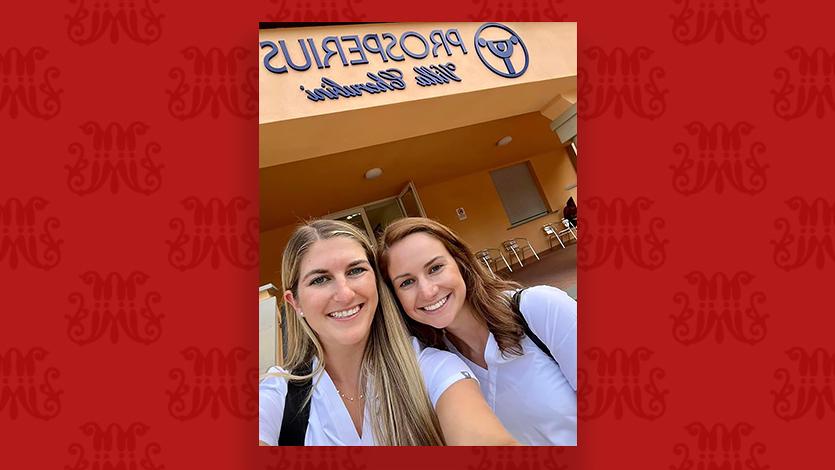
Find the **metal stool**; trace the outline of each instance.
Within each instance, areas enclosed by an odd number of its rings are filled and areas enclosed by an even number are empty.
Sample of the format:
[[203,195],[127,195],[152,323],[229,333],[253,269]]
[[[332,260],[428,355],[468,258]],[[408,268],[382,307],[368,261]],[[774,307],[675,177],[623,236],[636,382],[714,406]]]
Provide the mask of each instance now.
[[493,270],[493,264],[498,262],[500,258],[504,263],[510,272],[512,272],[510,265],[502,254],[498,249],[492,248],[488,248],[475,253],[476,258],[482,261],[487,267],[493,277],[496,278],[495,272],[499,269]]
[[566,248],[561,239],[562,235],[570,234],[570,236],[574,238],[575,242],[577,240],[576,227],[567,219],[563,218],[562,221],[564,228],[558,232],[556,237],[558,241],[559,241],[563,248]]
[[[503,242],[503,246],[506,251],[513,254],[516,258],[520,265],[520,266],[524,266],[522,260],[524,257],[524,251],[525,247],[519,243],[521,241],[525,243],[537,259],[538,260],[540,259],[538,255],[528,240],[524,238],[514,238]],[[520,253],[523,255],[520,257]]]
[[558,231],[554,227],[553,225],[549,224],[544,224],[542,228],[549,244],[549,249],[553,247],[553,241],[557,240],[563,248],[565,248],[564,244],[563,244],[558,235]]

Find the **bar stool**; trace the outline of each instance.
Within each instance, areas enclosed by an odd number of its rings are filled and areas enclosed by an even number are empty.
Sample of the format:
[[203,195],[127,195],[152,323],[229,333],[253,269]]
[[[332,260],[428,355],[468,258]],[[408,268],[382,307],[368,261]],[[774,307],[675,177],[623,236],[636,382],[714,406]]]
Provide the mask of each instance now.
[[500,251],[494,248],[488,248],[475,253],[476,258],[482,261],[487,267],[493,277],[497,278],[493,268],[494,263],[497,263],[500,258],[502,260],[510,272],[512,272],[510,265]]
[[553,241],[557,240],[563,248],[565,248],[564,244],[563,244],[558,235],[558,231],[554,227],[553,225],[549,224],[544,224],[542,228],[549,244],[549,249],[553,248]]
[[[515,256],[520,265],[520,266],[524,266],[522,259],[524,256],[524,252],[525,248],[524,245],[520,245],[520,241],[525,243],[537,259],[538,260],[540,259],[538,255],[528,240],[524,238],[514,238],[503,242],[503,246],[506,252],[511,253]],[[520,258],[520,252],[522,255]]]
[[[555,228],[549,224],[551,232],[555,234],[554,237],[560,244],[564,248],[566,247],[562,240],[562,236],[569,235],[574,238],[575,242],[577,240],[576,227],[575,228],[568,219],[563,218],[561,222],[564,227],[563,229],[557,232]],[[549,243],[550,245],[551,238],[549,238]]]

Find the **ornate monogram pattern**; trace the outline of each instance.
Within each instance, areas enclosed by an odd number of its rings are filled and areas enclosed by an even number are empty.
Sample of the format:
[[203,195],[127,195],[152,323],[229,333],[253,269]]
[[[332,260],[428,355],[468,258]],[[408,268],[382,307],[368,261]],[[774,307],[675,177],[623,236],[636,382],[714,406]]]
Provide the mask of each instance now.
[[120,183],[132,191],[142,194],[151,194],[161,188],[161,171],[163,165],[154,163],[152,157],[160,153],[161,146],[156,142],[147,142],[143,147],[139,142],[149,129],[147,124],[136,122],[123,126],[117,123],[110,123],[104,126],[94,122],[88,122],[81,126],[82,132],[90,138],[92,148],[85,155],[85,146],[77,142],[69,146],[69,153],[77,158],[75,164],[64,166],[68,171],[68,186],[71,191],[80,195],[90,194],[109,184],[111,194],[119,191]]
[[181,67],[172,68],[168,76],[177,81],[175,89],[166,91],[169,96],[168,109],[173,117],[183,120],[194,118],[209,110],[212,118],[218,118],[222,108],[234,116],[248,119],[256,117],[258,112],[257,87],[257,70],[254,64],[255,59],[253,50],[235,47],[226,52],[218,48],[201,50],[193,46],[182,50],[182,56],[193,64],[189,71]]
[[723,424],[715,424],[709,427],[702,423],[696,422],[685,427],[687,433],[695,439],[695,448],[684,443],[674,445],[674,453],[682,458],[679,464],[671,466],[670,470],[711,469],[732,469],[767,470],[769,466],[760,464],[759,459],[766,451],[765,445],[761,442],[746,443],[754,428],[748,423],[738,423],[729,428]]
[[763,340],[766,335],[766,321],[768,315],[760,313],[756,308],[766,300],[765,293],[760,290],[749,294],[746,300],[743,293],[754,278],[750,273],[742,271],[729,276],[723,273],[717,273],[709,276],[701,272],[692,272],[685,277],[690,285],[695,289],[695,298],[691,301],[691,296],[683,292],[676,293],[673,300],[682,306],[681,313],[670,316],[673,320],[673,338],[684,345],[699,343],[712,334],[716,343],[722,344],[727,334],[738,341],[753,345]]
[[636,117],[652,120],[662,116],[666,109],[665,95],[669,92],[660,88],[656,81],[665,76],[665,71],[659,66],[650,67],[646,62],[652,57],[653,51],[645,47],[638,47],[629,52],[619,46],[608,52],[599,47],[592,47],[581,52],[585,59],[581,63],[591,62],[594,66],[589,68],[579,67],[577,79],[578,87],[578,114],[584,119],[592,119],[601,116],[612,108],[616,118],[623,117],[625,109],[630,110]]
[[161,445],[156,442],[143,442],[150,428],[147,424],[135,422],[125,428],[115,423],[104,426],[97,423],[89,422],[80,427],[81,431],[90,440],[86,444],[76,443],[71,444],[68,451],[74,460],[73,464],[65,466],[65,470],[108,469],[126,469],[163,470],[166,466],[156,464],[155,459],[161,452]]
[[169,262],[178,269],[183,270],[195,268],[208,258],[212,268],[218,269],[222,257],[235,266],[244,269],[252,269],[258,265],[258,218],[252,217],[244,220],[243,211],[251,204],[243,198],[237,197],[226,203],[214,198],[204,203],[195,197],[189,197],[182,202],[183,207],[192,212],[192,218],[188,221],[182,218],[171,219],[170,227],[178,232],[174,240],[165,242],[169,245]]
[[77,4],[77,8],[72,16],[66,15],[68,22],[68,36],[71,41],[80,45],[85,45],[95,42],[109,33],[109,39],[112,44],[118,43],[120,38],[120,32],[133,41],[143,44],[150,44],[157,41],[161,35],[161,20],[163,15],[155,13],[152,7],[152,3],[156,4],[160,0],[95,1],[91,3],[84,0],[70,0],[70,3]]
[[311,470],[330,469],[353,470],[365,470],[367,466],[354,462],[355,455],[361,455],[364,450],[360,447],[321,446],[313,450],[308,448],[300,447],[271,447],[267,449],[262,449],[257,453],[259,457],[265,456],[264,461],[269,463],[265,466],[265,470]]
[[522,2],[521,5],[517,2],[500,1],[490,0],[473,0],[473,3],[478,6],[478,11],[468,16],[471,21],[493,21],[500,20],[508,22],[553,21],[566,21],[567,14],[558,13],[557,5],[563,3],[563,0],[534,0]]
[[25,52],[13,47],[0,53],[0,79],[2,83],[0,90],[0,112],[7,108],[10,118],[17,118],[23,110],[37,119],[50,119],[56,116],[61,110],[60,96],[63,91],[54,89],[52,81],[61,75],[57,67],[43,67],[42,62],[47,58],[48,51],[40,47],[34,47]]
[[832,232],[835,225],[835,203],[831,203],[821,198],[817,198],[810,203],[799,197],[793,197],[787,201],[788,208],[797,213],[797,225],[792,224],[788,218],[783,217],[776,220],[774,226],[783,233],[779,240],[771,242],[774,247],[773,259],[777,266],[787,271],[801,267],[814,258],[816,268],[823,269],[827,259],[835,262],[835,249],[833,245]]
[[60,223],[57,218],[51,216],[42,221],[39,213],[47,207],[48,201],[38,197],[33,197],[25,203],[15,197],[0,204],[0,262],[7,260],[11,269],[16,269],[22,260],[32,266],[39,269],[48,270],[58,265],[61,259],[61,247],[63,240],[55,240],[53,231],[60,227]]
[[349,0],[341,2],[339,6],[332,0],[319,0],[318,8],[314,7],[315,3],[311,1],[289,0],[269,0],[270,5],[275,5],[276,10],[264,16],[268,21],[281,22],[329,22],[360,21],[366,18],[365,13],[358,13],[355,8],[356,4],[362,3],[362,0]]
[[771,392],[774,397],[773,409],[778,418],[788,421],[799,419],[814,409],[814,416],[818,419],[823,419],[827,412],[835,412],[835,395],[833,395],[833,387],[835,380],[835,353],[819,348],[809,350],[799,347],[793,347],[786,352],[789,358],[796,363],[796,377],[786,368],[780,368],[774,373],[775,378],[782,383],[781,388],[777,391]]
[[727,35],[743,43],[754,44],[761,42],[766,37],[766,27],[765,23],[769,16],[759,12],[756,4],[763,4],[764,0],[747,0],[722,1],[710,0],[706,1],[674,0],[675,4],[681,4],[681,11],[676,15],[672,15],[673,23],[673,36],[677,42],[688,45],[701,42],[713,32],[715,43],[721,44]]
[[46,357],[48,353],[44,349],[37,347],[25,352],[18,349],[10,349],[0,353],[0,412],[4,413],[8,412],[9,419],[15,420],[20,416],[21,411],[37,419],[48,420],[57,416],[61,409],[60,395],[64,392],[55,389],[52,382],[60,376],[59,370],[51,366],[41,373],[38,369],[40,364]]
[[671,167],[673,171],[673,188],[681,194],[688,195],[699,193],[712,184],[716,193],[722,194],[726,184],[740,192],[753,195],[765,189],[767,165],[760,164],[756,159],[765,152],[765,144],[759,141],[752,142],[746,146],[744,142],[754,128],[750,123],[739,122],[731,126],[721,123],[715,123],[711,127],[701,122],[693,122],[684,127],[696,141],[696,149],[692,151],[690,146],[682,142],[675,144],[674,153],[682,158],[680,163]]
[[80,276],[82,280],[89,288],[87,295],[77,291],[69,295],[69,300],[72,305],[77,305],[77,310],[71,315],[66,315],[68,322],[67,332],[70,340],[80,345],[92,343],[108,333],[111,343],[118,343],[120,331],[131,340],[144,344],[151,344],[160,338],[162,314],[156,314],[152,307],[160,302],[161,296],[157,291],[145,292],[143,296],[141,290],[149,278],[145,273],[134,271],[126,276],[114,272],[103,275],[96,272],[88,271]]
[[615,418],[621,420],[626,409],[639,418],[653,420],[662,416],[666,410],[666,396],[669,392],[660,388],[656,382],[667,375],[660,367],[650,367],[647,363],[653,353],[645,347],[640,347],[630,353],[621,347],[607,352],[601,348],[595,347],[584,352],[590,372],[583,368],[578,368],[578,417],[582,419],[595,419],[612,410]]
[[[478,462],[473,465],[468,466],[468,470],[508,470],[512,469],[523,470],[566,470],[569,466],[559,462],[559,456],[566,451],[563,447],[550,446],[537,449],[536,447],[474,447],[473,452],[478,455]],[[546,459],[542,460],[543,455]]]
[[777,68],[773,76],[782,82],[780,90],[771,90],[774,97],[774,110],[777,116],[786,120],[794,119],[802,116],[814,108],[816,118],[823,118],[828,110],[835,111],[835,97],[833,97],[832,78],[835,67],[835,54],[819,47],[809,51],[799,46],[791,47],[786,53],[790,59],[796,62],[796,72],[800,76],[793,81],[792,72],[786,67]]
[[666,259],[665,245],[668,241],[659,239],[657,231],[665,226],[665,222],[659,217],[650,218],[643,214],[652,206],[653,202],[646,198],[640,197],[628,204],[623,198],[616,198],[609,202],[595,196],[583,203],[584,214],[582,219],[584,242],[578,245],[577,258],[578,267],[588,269],[598,267],[604,264],[611,258],[616,268],[620,269],[624,263],[624,259],[629,259],[638,267],[652,270],[662,266]]
[[169,377],[177,382],[175,390],[166,392],[169,398],[168,411],[174,418],[185,421],[197,417],[209,409],[211,418],[218,419],[222,407],[236,418],[251,419],[258,415],[258,396],[254,385],[257,381],[257,368],[245,369],[250,352],[241,348],[234,348],[226,353],[214,347],[204,352],[195,347],[190,347],[182,351],[182,356],[192,364],[189,371],[179,368],[170,370]]

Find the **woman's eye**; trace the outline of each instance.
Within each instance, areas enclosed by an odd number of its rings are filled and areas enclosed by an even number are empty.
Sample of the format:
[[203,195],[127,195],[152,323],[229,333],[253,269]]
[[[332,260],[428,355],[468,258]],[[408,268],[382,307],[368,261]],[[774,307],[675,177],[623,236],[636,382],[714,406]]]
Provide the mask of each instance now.
[[320,285],[326,282],[328,277],[324,276],[320,276],[315,278],[310,281],[309,285]]
[[443,266],[444,265],[438,264],[430,267],[429,272],[430,273],[434,273],[439,271]]
[[367,271],[367,269],[363,267],[354,267],[348,271],[348,275],[351,276],[355,276],[363,273]]
[[400,285],[400,288],[404,288],[414,283],[414,280],[410,279],[406,279],[408,280],[404,280]]

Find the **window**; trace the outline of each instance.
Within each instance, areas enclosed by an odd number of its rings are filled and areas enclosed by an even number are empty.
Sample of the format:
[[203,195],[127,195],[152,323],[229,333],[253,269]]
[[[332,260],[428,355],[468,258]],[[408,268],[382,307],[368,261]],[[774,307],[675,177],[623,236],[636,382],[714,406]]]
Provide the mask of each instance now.
[[570,161],[576,173],[577,167],[577,154],[576,137],[571,140],[570,144],[566,148],[567,154]]
[[511,225],[514,226],[549,213],[540,193],[528,163],[523,163],[489,172],[501,200]]

